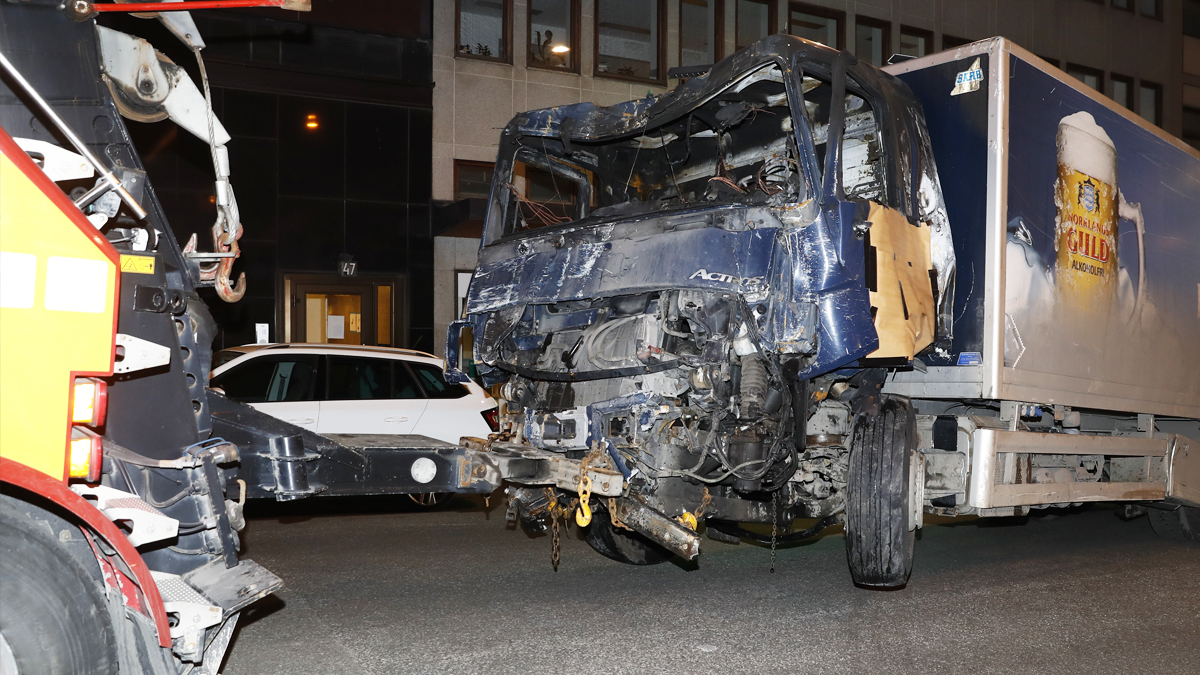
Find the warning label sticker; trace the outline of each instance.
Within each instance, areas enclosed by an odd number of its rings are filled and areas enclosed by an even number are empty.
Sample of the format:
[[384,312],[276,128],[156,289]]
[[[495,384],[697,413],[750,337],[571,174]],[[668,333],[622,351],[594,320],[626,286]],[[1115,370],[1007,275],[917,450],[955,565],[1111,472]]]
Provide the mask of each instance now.
[[121,273],[153,274],[155,269],[155,257],[149,256],[121,255]]

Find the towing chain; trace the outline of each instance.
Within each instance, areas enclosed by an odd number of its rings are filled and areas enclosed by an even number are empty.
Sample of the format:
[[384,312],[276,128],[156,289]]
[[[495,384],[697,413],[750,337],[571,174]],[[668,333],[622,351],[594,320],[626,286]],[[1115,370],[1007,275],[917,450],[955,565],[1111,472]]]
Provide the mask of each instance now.
[[694,514],[698,520],[702,518],[705,511],[712,501],[711,495],[708,488],[704,486],[703,493],[703,497],[699,506],[695,509]]
[[777,521],[778,515],[778,489],[772,495],[772,523],[770,567],[769,571],[772,575],[775,570],[776,549],[778,530],[778,525]]
[[620,519],[617,513],[617,509],[616,498],[610,496],[607,501],[610,520],[611,524],[615,527],[631,531],[634,531]]
[[546,487],[545,493],[549,501],[548,510],[551,519],[552,543],[552,553],[551,560],[554,571],[557,571],[561,560],[559,518],[560,512],[556,493],[552,488]]

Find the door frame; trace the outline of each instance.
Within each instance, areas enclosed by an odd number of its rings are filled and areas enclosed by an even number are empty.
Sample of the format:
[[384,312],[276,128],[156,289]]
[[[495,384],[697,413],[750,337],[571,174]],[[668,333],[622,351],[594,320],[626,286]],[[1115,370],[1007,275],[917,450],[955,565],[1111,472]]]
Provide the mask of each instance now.
[[[392,289],[392,347],[406,347],[408,340],[408,299],[406,275],[366,275],[350,277],[343,277],[333,274],[279,272],[277,279],[277,314],[284,330],[277,330],[277,335],[283,335],[286,342],[295,342],[297,336],[305,334],[307,306],[298,300],[306,294],[361,294],[371,311],[364,307],[362,313],[363,346],[376,346],[377,333],[376,318],[378,298],[377,287],[381,285],[391,285]],[[372,339],[368,342],[365,338],[368,334]]]

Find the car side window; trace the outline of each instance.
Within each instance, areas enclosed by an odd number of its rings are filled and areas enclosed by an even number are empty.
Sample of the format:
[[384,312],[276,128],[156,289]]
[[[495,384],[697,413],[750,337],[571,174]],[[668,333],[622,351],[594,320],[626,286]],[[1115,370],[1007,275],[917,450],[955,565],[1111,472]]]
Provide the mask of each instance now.
[[409,362],[409,364],[427,396],[432,399],[452,399],[464,397],[469,393],[466,387],[459,384],[450,384],[445,382],[442,369],[425,364]]
[[393,381],[393,389],[392,398],[397,399],[424,399],[424,394],[413,378],[403,361],[395,360],[392,361]]
[[244,363],[233,367],[212,380],[211,386],[222,389],[229,398],[244,403],[284,402],[312,400],[318,373],[318,357],[314,355],[255,357]]
[[390,398],[391,388],[391,369],[390,360],[358,357],[332,356],[329,359],[329,377],[328,400],[373,400]]
[[244,403],[260,403],[265,401],[270,384],[275,365],[271,360],[261,358],[249,359],[246,363],[233,366],[230,370],[213,377],[209,386],[223,390],[228,398]]
[[317,355],[277,360],[267,394],[266,402],[277,402],[308,401],[313,400],[313,393],[317,379]]

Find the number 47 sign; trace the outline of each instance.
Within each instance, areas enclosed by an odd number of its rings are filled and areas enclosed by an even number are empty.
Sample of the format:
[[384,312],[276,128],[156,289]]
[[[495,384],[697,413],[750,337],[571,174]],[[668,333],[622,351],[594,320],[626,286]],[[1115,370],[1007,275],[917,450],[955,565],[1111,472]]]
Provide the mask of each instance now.
[[338,271],[340,276],[345,277],[352,277],[356,276],[357,270],[357,262],[353,260],[353,257],[349,255],[343,254],[340,258],[338,265]]

